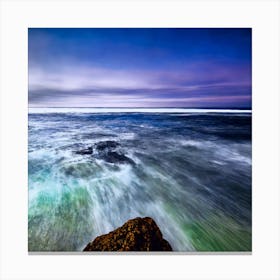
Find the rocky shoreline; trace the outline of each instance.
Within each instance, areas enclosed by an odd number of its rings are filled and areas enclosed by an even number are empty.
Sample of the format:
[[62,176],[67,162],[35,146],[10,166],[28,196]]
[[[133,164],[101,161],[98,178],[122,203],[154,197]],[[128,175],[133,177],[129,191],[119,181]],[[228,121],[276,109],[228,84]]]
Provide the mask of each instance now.
[[142,218],[138,217],[137,218],[129,220],[123,225],[115,230],[103,235],[97,237],[91,242],[87,244],[83,251],[172,251],[172,247],[170,245],[167,240],[163,239],[162,234],[160,230],[153,219],[149,217]]

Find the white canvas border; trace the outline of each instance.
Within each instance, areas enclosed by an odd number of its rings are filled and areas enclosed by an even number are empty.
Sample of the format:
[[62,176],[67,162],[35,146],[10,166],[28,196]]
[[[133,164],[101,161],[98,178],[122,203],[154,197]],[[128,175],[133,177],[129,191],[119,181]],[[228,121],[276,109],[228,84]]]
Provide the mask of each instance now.
[[[236,1],[232,0],[214,1],[164,1],[160,0],[148,1],[51,1],[1,0],[1,8],[1,154],[0,249],[0,279],[185,279],[280,279],[279,228],[280,219],[279,198],[279,127],[279,76],[279,1]],[[27,249],[27,85],[27,27],[249,27],[253,28],[253,251],[252,255],[128,255],[124,256],[102,255],[29,255]]]

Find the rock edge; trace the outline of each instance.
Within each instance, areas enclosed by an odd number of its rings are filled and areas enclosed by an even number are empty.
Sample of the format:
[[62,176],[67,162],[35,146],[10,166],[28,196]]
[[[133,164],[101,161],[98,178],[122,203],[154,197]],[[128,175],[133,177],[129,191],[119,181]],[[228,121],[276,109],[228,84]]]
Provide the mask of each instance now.
[[170,244],[163,238],[160,230],[153,219],[149,217],[142,218],[138,217],[137,218],[129,220],[123,225],[115,230],[103,235],[97,237],[85,247],[83,251],[172,251]]

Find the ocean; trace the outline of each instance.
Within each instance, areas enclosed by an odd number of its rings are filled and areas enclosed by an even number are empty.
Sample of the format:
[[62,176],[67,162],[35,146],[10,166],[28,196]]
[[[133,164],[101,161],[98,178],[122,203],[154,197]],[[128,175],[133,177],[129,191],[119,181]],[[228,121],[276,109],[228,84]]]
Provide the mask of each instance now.
[[96,237],[109,232],[124,224],[127,220],[137,217],[150,217],[154,219],[166,240],[171,244],[173,251],[188,252],[251,251],[252,233],[251,227],[252,213],[251,209],[252,199],[252,168],[251,111],[246,110],[136,109],[75,109],[39,108],[29,110],[28,143],[28,192],[29,196],[28,215],[28,251],[82,251],[85,246]]

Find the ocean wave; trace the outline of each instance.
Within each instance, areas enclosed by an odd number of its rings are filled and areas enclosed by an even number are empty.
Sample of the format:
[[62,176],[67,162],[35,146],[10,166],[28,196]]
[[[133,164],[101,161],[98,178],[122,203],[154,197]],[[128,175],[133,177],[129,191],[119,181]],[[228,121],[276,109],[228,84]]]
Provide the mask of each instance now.
[[[55,115],[49,114],[31,114],[29,118],[29,153],[28,157],[29,211],[28,219],[29,251],[80,251],[93,238],[117,228],[131,218],[149,216],[153,218],[159,226],[165,238],[175,251],[216,250],[249,250],[251,229],[251,146],[250,137],[243,137],[241,132],[245,130],[250,135],[249,116],[241,117],[237,114],[228,116],[214,117],[204,116],[180,117],[163,114],[136,114],[104,115],[84,114],[75,116],[64,114]],[[107,161],[102,151],[123,155],[124,161]],[[224,133],[228,133],[230,127],[234,132],[234,137],[222,137]],[[76,152],[86,149],[90,151],[86,154]]]

